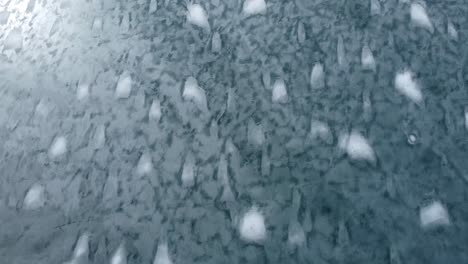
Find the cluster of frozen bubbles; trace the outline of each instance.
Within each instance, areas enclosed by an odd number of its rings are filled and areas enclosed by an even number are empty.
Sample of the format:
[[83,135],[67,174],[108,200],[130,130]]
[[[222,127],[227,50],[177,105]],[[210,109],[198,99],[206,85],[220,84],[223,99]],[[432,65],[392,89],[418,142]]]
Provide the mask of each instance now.
[[[244,211],[242,216],[237,222],[239,237],[247,243],[256,243],[261,244],[268,236],[264,214],[256,205]],[[370,143],[363,134],[356,130],[352,130],[339,135],[338,148],[347,154],[350,159],[371,162],[376,162],[376,155]],[[407,98],[411,103],[421,104],[424,99],[420,83],[410,69],[404,69],[395,74],[394,83],[396,91]],[[448,211],[441,201],[435,200],[420,208],[420,223],[423,228],[430,228],[436,226],[445,226],[450,224]],[[185,82],[182,95],[183,99],[194,103],[199,110],[205,112],[209,112],[205,90],[198,83],[195,77],[188,77]],[[423,28],[433,33],[434,27],[427,13],[425,4],[421,2],[414,2],[409,5],[411,22],[415,26]],[[23,210],[38,210],[46,204],[45,188],[39,184],[34,184],[26,193],[23,203]],[[207,13],[201,4],[189,3],[187,7],[186,19],[188,23],[198,27],[210,30],[210,25]],[[89,259],[89,245],[90,233],[83,232],[76,243],[74,251],[68,264],[77,264],[83,259]],[[125,70],[120,76],[115,89],[115,97],[119,99],[125,99],[131,96],[132,90],[132,76]],[[272,103],[277,104],[286,104],[288,100],[287,85],[283,79],[278,79],[271,83]],[[66,136],[57,136],[53,141],[49,149],[48,155],[51,160],[60,160],[68,153]],[[267,3],[263,0],[245,0],[242,11],[246,17],[267,14]],[[325,85],[325,77],[324,66],[319,62],[312,66],[310,77],[310,84],[313,89],[322,89]],[[330,129],[327,123],[317,120],[312,120],[310,133],[313,137],[324,140],[329,137]],[[154,264],[173,264],[169,251],[168,243],[160,240],[154,260]],[[368,45],[363,45],[361,57],[362,68],[372,71],[376,71],[376,62],[372,51]],[[182,181],[184,185],[189,186],[193,185],[195,160],[189,157],[185,161],[182,174]],[[154,170],[150,155],[144,153],[138,162],[137,169],[138,174],[147,174]],[[149,110],[149,119],[157,123],[162,116],[161,105],[159,99],[154,99]],[[111,264],[126,264],[126,250],[123,242],[115,251],[111,259]],[[77,100],[86,100],[90,94],[89,85],[85,84],[79,84],[76,93]],[[295,232],[290,233],[289,242],[294,243],[300,243],[306,239],[304,233],[299,226]],[[253,126],[249,133],[255,141],[261,141],[262,133],[261,128]],[[96,143],[102,146],[105,142],[105,127],[100,127],[96,135]],[[212,47],[215,52],[222,48],[221,39],[218,34],[213,34]],[[449,22],[447,26],[447,33],[455,40],[459,37],[453,24]],[[344,57],[343,41],[338,41],[337,55],[339,65]],[[408,135],[408,143],[412,145],[417,143],[418,135],[412,132]],[[227,178],[227,165],[224,155],[220,160],[220,171],[224,171]],[[371,11],[377,14],[380,7],[377,1],[372,0],[371,5]],[[151,10],[157,10],[157,4],[156,0],[151,0]],[[264,83],[270,86],[270,76],[263,75]],[[304,40],[304,30],[298,30],[298,38]],[[13,35],[6,43],[15,46],[15,39]],[[225,177],[224,184],[228,186],[229,182]]]

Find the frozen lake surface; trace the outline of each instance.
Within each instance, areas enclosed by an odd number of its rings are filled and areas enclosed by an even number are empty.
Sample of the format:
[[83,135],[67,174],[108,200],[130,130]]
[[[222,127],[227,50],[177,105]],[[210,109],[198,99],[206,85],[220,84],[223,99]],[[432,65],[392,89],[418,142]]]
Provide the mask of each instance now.
[[25,264],[58,264],[301,263],[337,264],[344,263],[405,264],[468,263],[468,46],[468,6],[465,0],[436,1],[384,0],[193,0],[0,0],[0,263]]

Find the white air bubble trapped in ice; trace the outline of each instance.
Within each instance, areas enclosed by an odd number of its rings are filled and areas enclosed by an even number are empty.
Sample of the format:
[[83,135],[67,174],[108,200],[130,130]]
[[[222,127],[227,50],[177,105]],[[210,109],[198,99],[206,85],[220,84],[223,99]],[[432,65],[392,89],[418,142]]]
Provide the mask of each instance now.
[[167,243],[165,242],[161,243],[159,243],[153,264],[171,264],[173,263],[171,258],[170,257]]
[[297,35],[298,41],[301,45],[302,44],[305,42],[306,36],[305,28],[303,23],[299,21],[297,29],[297,33],[298,37]]
[[200,111],[208,112],[208,109],[206,96],[205,92],[203,88],[199,87],[197,80],[193,77],[188,77],[185,83],[183,93],[182,95],[184,100],[193,101],[196,105]]
[[196,163],[195,158],[192,153],[187,153],[183,166],[181,179],[182,181],[182,185],[185,187],[190,187],[194,185],[195,183],[195,167]]
[[257,124],[251,119],[250,118],[248,125],[248,132],[247,130],[248,136],[248,140],[250,144],[257,147],[262,146],[265,140],[265,137],[262,124]]
[[324,69],[322,64],[320,63],[316,63],[313,67],[311,73],[310,80],[311,86],[313,89],[317,89],[322,88],[325,86],[324,75]]
[[240,238],[247,242],[261,243],[266,237],[266,229],[264,217],[259,211],[256,207],[252,207],[248,212],[246,212],[240,221],[239,228]]
[[206,12],[203,7],[199,4],[188,4],[187,9],[188,9],[187,14],[187,21],[190,23],[199,27],[209,29],[210,27],[208,20],[208,16]]
[[149,13],[151,14],[157,11],[158,5],[158,4],[157,0],[151,0],[150,2],[149,9]]
[[9,32],[4,41],[4,49],[7,50],[21,50],[23,46],[23,39],[22,30],[19,28],[14,28]]
[[271,73],[269,71],[265,70],[263,71],[262,72],[262,81],[265,89],[270,90],[271,90]]
[[420,88],[418,83],[417,82],[413,77],[413,73],[408,70],[405,70],[405,71],[397,73],[395,79],[395,87],[397,91],[409,98],[409,99],[415,103],[419,103],[423,100],[423,96]]
[[341,135],[339,141],[339,147],[346,152],[351,159],[360,160],[365,160],[373,162],[375,161],[375,155],[374,151],[370,145],[366,138],[363,137],[358,131],[353,131],[349,134]]
[[127,264],[127,259],[125,247],[122,243],[115,252],[111,259],[110,264]]
[[51,146],[49,150],[49,157],[53,159],[57,158],[64,155],[67,151],[67,142],[66,138],[62,136],[57,136],[59,137],[56,137]]
[[425,228],[428,227],[432,227],[449,225],[450,224],[449,215],[446,208],[442,204],[440,201],[435,201],[430,204],[421,208],[420,211],[420,220],[421,226]]
[[86,99],[89,95],[89,85],[85,83],[83,84],[79,84],[76,91],[76,95],[77,99],[81,101],[82,100]]
[[267,8],[265,0],[245,0],[244,4],[243,5],[243,13],[247,16],[258,14],[262,14],[265,13]]
[[342,36],[340,35],[338,36],[337,45],[337,61],[340,66],[344,65],[346,63],[344,41]]
[[380,0],[371,0],[370,3],[370,12],[372,16],[375,15],[379,15],[381,12],[381,5],[379,1]]
[[154,169],[151,157],[149,154],[145,153],[143,154],[142,154],[138,162],[137,167],[137,174],[140,175],[147,175],[151,173]]
[[215,53],[219,53],[221,50],[222,43],[221,42],[221,37],[219,33],[217,32],[216,31],[213,35],[211,44],[212,50]]
[[312,120],[311,123],[311,127],[310,134],[312,139],[319,139],[328,142],[331,140],[331,132],[329,127],[327,123],[317,120]]
[[128,98],[130,95],[132,88],[132,79],[130,75],[127,71],[124,71],[120,76],[117,85],[115,93],[116,97],[120,99]]
[[278,81],[277,79],[273,85],[272,94],[272,102],[275,103],[286,103],[288,100],[288,96],[286,88],[286,84],[285,84],[284,80],[280,79]]
[[458,40],[458,34],[457,30],[455,26],[452,22],[448,22],[447,25],[447,30],[448,34],[452,39],[457,40]]
[[432,23],[426,11],[426,8],[422,5],[424,4],[417,2],[415,2],[411,4],[410,14],[411,20],[413,24],[419,27],[427,29],[431,34],[434,30]]
[[304,244],[306,240],[305,233],[305,231],[297,220],[294,220],[289,223],[288,230],[288,243],[292,246],[300,246]]
[[367,44],[365,44],[362,49],[361,55],[361,59],[362,67],[367,70],[370,70],[375,71],[376,69],[376,63],[372,52],[370,48]]
[[154,99],[150,107],[149,114],[149,119],[155,122],[159,122],[160,119],[162,115],[161,109],[161,105],[159,100],[158,99]]
[[75,247],[73,256],[75,259],[78,258],[83,258],[87,259],[89,256],[89,233],[85,232],[79,238],[77,242]]
[[45,189],[42,185],[38,184],[34,184],[34,185],[30,187],[26,194],[24,198],[23,205],[23,209],[28,210],[35,210],[40,208],[44,206],[45,204],[46,199],[45,194]]

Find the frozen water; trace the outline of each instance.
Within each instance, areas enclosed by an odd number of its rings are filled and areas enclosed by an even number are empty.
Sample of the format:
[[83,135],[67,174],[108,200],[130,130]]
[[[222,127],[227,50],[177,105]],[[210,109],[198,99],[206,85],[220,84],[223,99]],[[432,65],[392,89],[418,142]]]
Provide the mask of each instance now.
[[434,201],[428,205],[421,208],[420,211],[420,220],[421,226],[425,228],[432,227],[448,225],[450,224],[449,215],[446,208],[445,207],[440,201]]
[[158,99],[154,99],[150,107],[149,114],[149,119],[152,121],[156,122],[156,123],[160,121],[162,114],[161,109],[161,105],[159,100]]
[[363,137],[360,133],[356,131],[352,131],[348,136],[348,134],[342,135],[340,137],[339,143],[339,147],[345,151],[351,159],[372,161],[371,162],[375,161],[375,155],[374,151],[370,145],[366,138]]
[[325,86],[325,82],[323,65],[320,63],[316,63],[313,67],[311,73],[310,80],[311,86],[313,89],[318,88],[322,88]]
[[23,209],[28,210],[36,210],[44,206],[46,201],[46,197],[44,185],[43,187],[42,185],[37,183],[32,186],[29,189],[26,194],[24,198],[23,205]]
[[171,258],[169,254],[168,246],[166,242],[162,242],[160,243],[159,243],[153,264],[171,264],[173,263]]
[[183,96],[184,100],[193,101],[196,105],[200,111],[207,112],[208,112],[208,109],[206,96],[205,92],[203,88],[199,87],[197,80],[193,77],[188,77],[186,81],[185,82],[184,88],[182,96]]
[[4,41],[4,49],[7,50],[21,50],[23,46],[23,34],[21,29],[19,28],[13,28],[8,34]]
[[82,100],[86,99],[89,95],[89,85],[85,83],[81,84],[79,84],[77,88],[76,95],[76,96],[78,100]]
[[248,16],[252,15],[261,14],[265,13],[267,8],[265,0],[245,0],[244,4],[243,5],[243,13]]
[[432,23],[426,11],[425,7],[422,3],[418,2],[412,2],[411,7],[410,14],[412,23],[415,25],[426,29],[432,33],[434,30]]
[[114,253],[111,259],[110,264],[127,264],[127,257],[126,250],[123,244],[122,243]]
[[190,153],[190,152],[186,154],[185,160],[183,166],[181,179],[182,181],[182,185],[185,187],[192,187],[195,183],[195,168],[196,164],[195,158],[192,153]]
[[249,211],[245,213],[240,221],[239,228],[240,237],[245,241],[248,242],[261,243],[266,237],[266,229],[264,217],[256,207],[252,207]]
[[53,159],[55,159],[59,157],[64,155],[67,151],[67,141],[65,137],[63,136],[59,136],[57,137],[56,137],[51,146],[49,150],[49,157]]
[[423,100],[423,96],[420,88],[419,85],[416,80],[414,80],[412,71],[406,70],[396,74],[395,81],[395,86],[398,92],[399,92],[407,97],[415,103],[419,103]]
[[376,63],[372,52],[370,48],[367,44],[365,44],[362,49],[361,56],[361,62],[364,69],[375,71],[376,69]]
[[146,153],[145,153],[141,155],[137,165],[137,173],[140,175],[147,175],[151,173],[154,170],[153,165],[152,159],[150,155]]
[[277,79],[273,85],[272,94],[272,102],[275,103],[279,103],[284,104],[282,103],[287,103],[288,99],[288,93],[287,95],[286,85],[283,79]]
[[203,7],[199,4],[189,4],[187,7],[188,11],[187,12],[187,21],[192,24],[202,28],[209,29],[210,27],[208,20],[208,16],[206,12]]
[[117,98],[122,99],[128,98],[130,96],[132,88],[132,79],[130,75],[127,71],[124,71],[120,76],[116,87],[115,94]]

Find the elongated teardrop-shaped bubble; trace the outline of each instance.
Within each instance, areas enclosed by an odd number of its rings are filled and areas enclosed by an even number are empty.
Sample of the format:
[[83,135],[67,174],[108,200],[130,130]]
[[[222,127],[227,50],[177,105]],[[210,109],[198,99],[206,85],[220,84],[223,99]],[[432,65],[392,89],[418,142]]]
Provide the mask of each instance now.
[[319,89],[324,87],[325,85],[324,69],[322,64],[320,63],[316,63],[313,67],[311,73],[310,79],[311,87],[314,89]]
[[419,85],[417,81],[414,79],[412,71],[406,70],[405,71],[397,73],[395,77],[395,86],[396,90],[408,98],[415,103],[421,103],[423,99],[423,95]]
[[434,30],[433,25],[427,13],[426,9],[421,3],[415,2],[411,4],[411,6],[410,15],[412,23],[417,26],[425,29],[432,33],[433,33]]
[[339,144],[340,148],[344,150],[348,155],[351,159],[360,160],[365,160],[373,162],[375,161],[375,154],[367,139],[358,132],[353,130],[349,135],[345,134],[340,136]]

